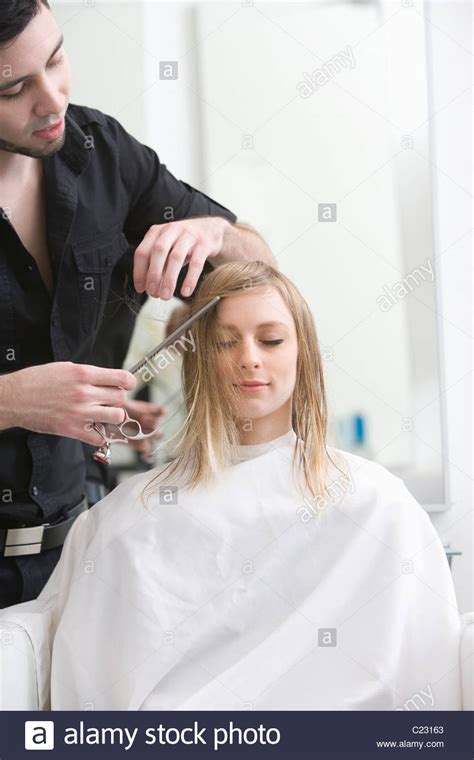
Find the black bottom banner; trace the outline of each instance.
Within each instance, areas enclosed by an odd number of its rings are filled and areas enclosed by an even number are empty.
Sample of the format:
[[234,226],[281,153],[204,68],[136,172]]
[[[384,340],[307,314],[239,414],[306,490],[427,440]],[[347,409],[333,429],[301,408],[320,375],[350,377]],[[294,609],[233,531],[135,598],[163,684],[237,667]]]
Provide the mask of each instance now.
[[122,711],[80,712],[73,711],[31,712],[0,712],[0,760],[16,760],[27,757],[30,750],[48,750],[47,758],[149,758],[261,758],[350,758],[370,759],[417,757],[447,758],[451,760],[474,760],[474,712],[408,712],[366,711],[354,712],[308,711],[186,712]]

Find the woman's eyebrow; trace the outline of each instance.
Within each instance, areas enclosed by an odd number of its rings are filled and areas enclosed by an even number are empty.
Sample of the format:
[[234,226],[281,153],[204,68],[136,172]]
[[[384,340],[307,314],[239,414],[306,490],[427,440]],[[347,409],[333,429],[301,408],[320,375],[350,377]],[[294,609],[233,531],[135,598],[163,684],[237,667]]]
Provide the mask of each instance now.
[[286,324],[280,321],[268,321],[266,322],[260,323],[256,326],[259,327],[263,327],[278,326],[282,327],[287,328]]
[[[273,321],[268,321],[260,323],[256,326],[257,328],[262,327],[269,327],[278,326],[287,329],[288,327],[286,324],[280,321],[275,321],[271,320]],[[239,329],[237,325],[218,323],[218,325],[220,328],[232,330],[237,330]]]

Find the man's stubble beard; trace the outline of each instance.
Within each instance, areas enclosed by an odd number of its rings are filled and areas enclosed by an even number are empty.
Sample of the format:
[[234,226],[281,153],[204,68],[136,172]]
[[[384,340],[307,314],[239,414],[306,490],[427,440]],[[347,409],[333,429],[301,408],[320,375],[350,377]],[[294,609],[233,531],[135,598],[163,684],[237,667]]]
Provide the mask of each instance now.
[[36,149],[18,145],[11,143],[0,138],[0,150],[23,155],[34,158],[44,158],[54,154],[60,150],[64,145],[66,133],[66,127],[60,136],[56,140],[46,144],[43,148]]

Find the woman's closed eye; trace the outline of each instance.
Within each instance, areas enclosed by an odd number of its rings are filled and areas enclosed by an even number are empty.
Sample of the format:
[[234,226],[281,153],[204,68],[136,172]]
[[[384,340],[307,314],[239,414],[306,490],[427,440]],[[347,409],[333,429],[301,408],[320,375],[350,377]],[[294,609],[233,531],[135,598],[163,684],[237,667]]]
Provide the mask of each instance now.
[[[238,342],[235,340],[229,340],[225,341],[218,341],[218,348],[229,348],[235,346]],[[262,344],[270,346],[275,346],[280,344],[284,342],[283,339],[274,339],[270,340],[259,340]]]

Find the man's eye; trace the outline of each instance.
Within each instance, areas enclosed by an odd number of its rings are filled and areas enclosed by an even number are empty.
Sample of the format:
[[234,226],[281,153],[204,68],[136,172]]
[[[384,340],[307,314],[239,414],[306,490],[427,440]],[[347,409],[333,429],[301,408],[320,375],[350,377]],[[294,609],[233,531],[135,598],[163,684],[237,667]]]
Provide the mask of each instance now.
[[[23,83],[22,89],[15,93],[11,94],[6,94],[0,96],[6,99],[11,99],[19,97],[23,94],[28,85],[27,81]],[[62,63],[64,59],[64,57],[62,54],[57,60],[53,61],[48,64],[48,68],[50,68],[58,66]]]
[[49,63],[48,66],[49,67],[53,67],[57,66],[62,62],[64,57],[61,55],[57,60]]
[[25,87],[23,84],[23,88],[16,93],[12,94],[5,94],[1,95],[2,98],[7,99],[11,99],[19,97],[23,94]]

